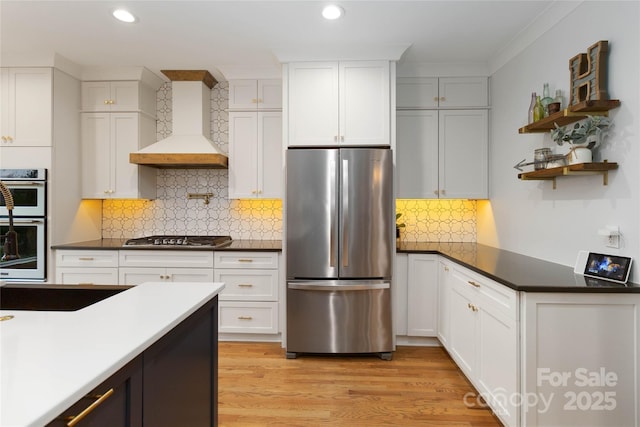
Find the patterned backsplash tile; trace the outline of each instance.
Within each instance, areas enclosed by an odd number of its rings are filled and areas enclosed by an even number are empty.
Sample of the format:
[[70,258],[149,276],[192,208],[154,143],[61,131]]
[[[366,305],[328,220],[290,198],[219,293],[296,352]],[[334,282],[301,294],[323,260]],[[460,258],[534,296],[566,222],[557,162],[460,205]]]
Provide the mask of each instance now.
[[[104,238],[126,238],[157,234],[230,235],[233,239],[282,240],[282,200],[228,200],[228,170],[180,169],[158,169],[158,196],[156,200],[104,200],[103,205],[103,216],[102,233]],[[476,238],[476,205],[474,201],[462,200],[398,200],[396,210],[403,213],[402,220],[408,225],[401,231],[401,239],[405,241],[474,242]],[[211,139],[224,150],[228,150],[228,82],[221,81],[211,90]],[[163,139],[172,133],[171,83],[164,83],[157,92],[157,140]],[[215,194],[207,205],[200,199],[187,200],[187,193],[208,193]]]

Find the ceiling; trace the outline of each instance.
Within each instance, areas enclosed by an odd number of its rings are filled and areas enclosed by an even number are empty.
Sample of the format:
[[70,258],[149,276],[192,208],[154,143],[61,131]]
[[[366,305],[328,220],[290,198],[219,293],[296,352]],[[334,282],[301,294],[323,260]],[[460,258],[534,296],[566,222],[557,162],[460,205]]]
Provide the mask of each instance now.
[[[326,21],[321,16],[321,9],[328,1],[299,0],[279,1],[218,1],[214,0],[180,1],[123,0],[119,1],[16,1],[0,0],[0,50],[3,58],[31,52],[42,53],[56,52],[79,66],[144,66],[157,73],[162,69],[207,69],[218,78],[226,78],[240,70],[279,70],[279,60],[288,55],[306,56],[310,59],[321,59],[333,53],[341,59],[382,46],[409,45],[401,59],[401,64],[420,63],[488,63],[502,52],[542,14],[557,2],[540,0],[486,1],[336,1],[345,9],[345,15],[337,21]],[[117,6],[125,6],[140,19],[136,24],[125,24],[114,20],[109,12]]]

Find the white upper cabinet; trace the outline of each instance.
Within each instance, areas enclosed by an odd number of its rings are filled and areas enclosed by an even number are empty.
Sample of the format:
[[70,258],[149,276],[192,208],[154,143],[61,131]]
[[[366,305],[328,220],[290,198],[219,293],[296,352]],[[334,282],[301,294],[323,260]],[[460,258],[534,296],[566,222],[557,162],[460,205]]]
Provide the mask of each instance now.
[[333,146],[337,145],[354,146],[360,145],[373,146],[388,146],[390,142],[390,65],[388,61],[352,61],[348,62],[313,62],[288,64],[288,146]]
[[89,112],[136,112],[140,111],[155,117],[156,113],[156,102],[155,91],[150,87],[138,81],[86,81],[82,83],[82,111]]
[[396,168],[397,184],[397,197],[407,199],[425,199],[438,198],[439,178],[438,169],[439,165],[438,150],[438,111],[432,110],[407,110],[397,112],[396,124],[397,128]]
[[2,68],[0,79],[0,147],[35,147],[52,145],[52,101],[53,97],[52,72],[51,68]]
[[488,79],[484,77],[417,77],[413,78],[397,78],[397,108],[404,109],[457,108],[488,108]]
[[156,169],[136,165],[129,162],[129,154],[142,148],[155,140],[155,120],[149,116],[138,113],[82,113],[81,118],[82,156],[82,197],[88,199],[122,198],[122,199],[137,198],[154,199],[156,195]]
[[396,156],[397,164],[398,198],[418,198],[423,199],[450,198],[484,199],[488,197],[488,113],[486,109],[468,110],[403,110],[397,112],[397,141]]
[[260,110],[278,110],[282,109],[282,81],[279,79],[264,79],[260,80],[250,79],[241,79],[239,80],[233,80],[229,81],[229,110],[245,111]]
[[233,199],[254,198],[282,198],[282,179],[283,175],[282,164],[282,113],[277,111],[249,112],[229,112],[229,198]]
[[438,150],[439,164],[438,197],[443,198],[451,198],[484,199],[488,198],[488,110],[439,110],[439,146]]

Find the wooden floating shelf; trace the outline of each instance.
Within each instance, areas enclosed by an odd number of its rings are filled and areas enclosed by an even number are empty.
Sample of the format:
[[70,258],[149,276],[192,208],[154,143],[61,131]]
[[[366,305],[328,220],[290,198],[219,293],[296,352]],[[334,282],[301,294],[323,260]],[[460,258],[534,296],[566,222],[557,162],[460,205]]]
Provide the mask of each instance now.
[[603,185],[608,185],[608,171],[618,169],[618,164],[614,162],[610,162],[606,161],[599,163],[586,163],[576,164],[552,168],[542,169],[518,174],[518,178],[522,180],[549,180],[553,181],[553,189],[556,190],[556,177],[562,176],[579,175],[594,175],[599,174],[603,175]]
[[527,125],[519,129],[519,134],[534,133],[541,133],[550,131],[555,129],[554,123],[561,127],[583,119],[588,115],[602,115],[607,116],[609,110],[614,109],[620,106],[620,100],[587,100],[571,106],[533,123]]

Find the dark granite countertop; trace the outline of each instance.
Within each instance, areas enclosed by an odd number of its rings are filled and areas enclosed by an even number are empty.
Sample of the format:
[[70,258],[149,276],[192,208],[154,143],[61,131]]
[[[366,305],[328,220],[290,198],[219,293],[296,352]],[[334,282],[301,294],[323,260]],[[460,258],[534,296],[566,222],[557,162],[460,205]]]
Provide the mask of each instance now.
[[574,268],[534,258],[513,252],[475,243],[443,243],[415,242],[413,243],[400,243],[397,248],[397,253],[424,253],[439,254],[493,280],[518,291],[535,292],[604,293],[640,293],[640,284],[631,283],[624,285],[608,281],[589,278],[572,272]]
[[107,238],[73,243],[55,245],[51,246],[52,249],[85,250],[112,250],[116,249],[135,250],[163,250],[210,251],[263,251],[280,252],[282,249],[282,244],[280,240],[233,240],[230,245],[214,249],[206,247],[190,247],[178,248],[167,246],[156,246],[152,247],[146,246],[131,246],[125,247],[123,246],[127,239],[111,239]]

